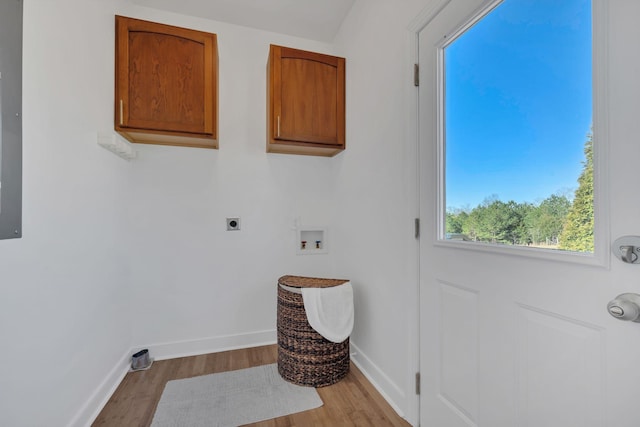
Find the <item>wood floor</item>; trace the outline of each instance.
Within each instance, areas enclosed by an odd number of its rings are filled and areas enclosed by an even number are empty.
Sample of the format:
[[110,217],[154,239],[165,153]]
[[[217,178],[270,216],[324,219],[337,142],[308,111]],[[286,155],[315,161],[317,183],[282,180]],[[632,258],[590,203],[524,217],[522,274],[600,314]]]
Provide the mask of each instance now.
[[[151,422],[158,402],[167,381],[273,363],[277,362],[277,347],[273,345],[155,362],[149,370],[128,373],[92,426],[112,426],[116,427],[149,426]],[[305,426],[410,426],[389,405],[355,366],[351,364],[350,372],[343,380],[334,385],[316,389],[325,404],[319,408],[291,415],[257,423],[250,425],[262,427]]]

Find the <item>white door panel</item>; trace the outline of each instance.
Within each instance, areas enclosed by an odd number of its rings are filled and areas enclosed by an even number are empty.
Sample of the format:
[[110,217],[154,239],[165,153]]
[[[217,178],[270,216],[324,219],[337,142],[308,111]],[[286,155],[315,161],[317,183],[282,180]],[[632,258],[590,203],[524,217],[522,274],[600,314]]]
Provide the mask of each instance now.
[[[606,311],[607,302],[623,292],[640,293],[640,265],[627,265],[615,258],[600,257],[590,265],[559,258],[508,254],[503,251],[464,249],[464,245],[439,242],[437,233],[439,194],[438,104],[439,100],[437,62],[442,39],[461,29],[472,15],[487,3],[477,0],[435,0],[431,5],[434,15],[419,34],[420,80],[419,96],[421,252],[420,278],[420,361],[421,377],[420,418],[422,427],[636,427],[640,426],[640,414],[635,410],[640,379],[640,323],[625,322],[612,318]],[[635,21],[640,15],[640,2],[632,0],[593,0],[607,31],[593,42],[606,48],[607,67],[594,67],[594,75],[603,89],[594,93],[596,114],[609,116],[601,119],[608,127],[595,142],[607,143],[605,151],[600,147],[595,163],[600,175],[595,188],[599,193],[597,212],[609,214],[613,239],[623,234],[640,235],[640,187],[636,185],[640,155],[640,54],[640,28]],[[611,243],[602,239],[595,244],[607,250]],[[599,235],[608,237],[607,229]]]

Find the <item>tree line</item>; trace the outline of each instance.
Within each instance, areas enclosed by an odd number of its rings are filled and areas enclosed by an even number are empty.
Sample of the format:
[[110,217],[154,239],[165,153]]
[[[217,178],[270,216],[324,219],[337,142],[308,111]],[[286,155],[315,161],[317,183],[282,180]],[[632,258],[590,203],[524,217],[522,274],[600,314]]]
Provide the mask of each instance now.
[[593,252],[594,245],[593,238],[594,215],[593,206],[593,145],[592,134],[589,134],[585,143],[583,166],[578,182],[578,186],[572,201],[564,195],[558,194],[551,195],[539,203],[518,203],[513,201],[503,202],[494,195],[473,209],[451,209],[446,212],[446,238],[515,245],[549,246],[564,250],[582,252]]

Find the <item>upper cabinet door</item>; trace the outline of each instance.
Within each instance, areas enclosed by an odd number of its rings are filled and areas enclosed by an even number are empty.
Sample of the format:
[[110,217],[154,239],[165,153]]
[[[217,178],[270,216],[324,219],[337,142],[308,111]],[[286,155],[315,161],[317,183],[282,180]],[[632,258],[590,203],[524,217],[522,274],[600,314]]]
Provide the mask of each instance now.
[[212,148],[217,148],[217,91],[218,71],[217,42],[215,34],[170,26],[120,16],[116,16],[116,34],[115,129],[132,142]]
[[345,149],[345,59],[337,57],[278,46],[271,45],[268,68],[268,136],[267,151],[281,153],[332,156]]

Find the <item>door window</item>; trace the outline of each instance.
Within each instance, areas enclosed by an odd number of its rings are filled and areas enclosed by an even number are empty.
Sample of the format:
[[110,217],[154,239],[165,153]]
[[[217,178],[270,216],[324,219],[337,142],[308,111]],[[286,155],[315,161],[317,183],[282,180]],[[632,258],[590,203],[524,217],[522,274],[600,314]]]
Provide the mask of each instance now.
[[593,141],[591,4],[589,0],[544,1],[505,0],[479,19],[449,37],[442,49],[441,74],[443,100],[441,106],[444,164],[444,188],[441,239],[507,246],[522,246],[573,252],[594,253]]

